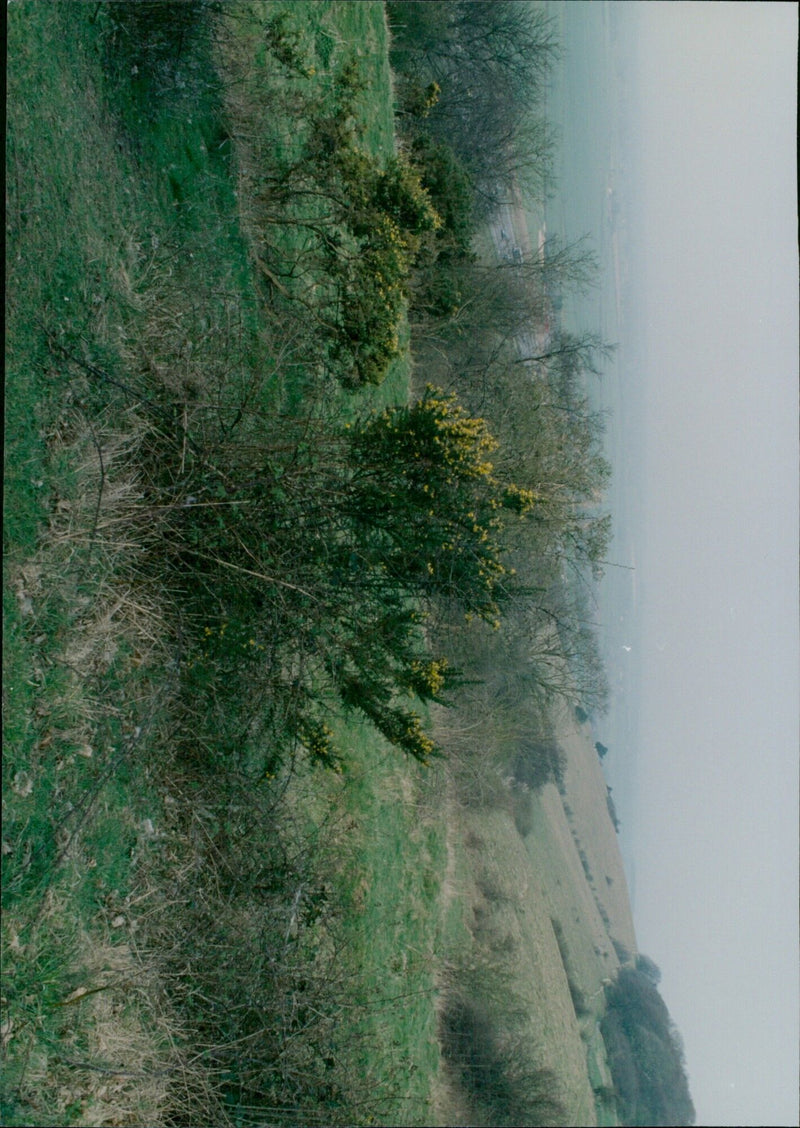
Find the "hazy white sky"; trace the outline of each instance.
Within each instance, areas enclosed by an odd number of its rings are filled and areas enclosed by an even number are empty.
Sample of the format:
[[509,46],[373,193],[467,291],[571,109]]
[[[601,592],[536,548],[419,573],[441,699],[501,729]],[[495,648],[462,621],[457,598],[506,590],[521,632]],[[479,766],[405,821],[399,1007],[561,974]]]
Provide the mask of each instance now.
[[662,992],[684,1040],[698,1124],[796,1124],[798,1120],[798,738],[800,734],[798,644],[798,300],[795,147],[797,9],[794,4],[652,3],[638,5],[642,198],[647,314],[646,518],[639,569],[643,619],[641,734],[634,836],[637,941],[663,969]]

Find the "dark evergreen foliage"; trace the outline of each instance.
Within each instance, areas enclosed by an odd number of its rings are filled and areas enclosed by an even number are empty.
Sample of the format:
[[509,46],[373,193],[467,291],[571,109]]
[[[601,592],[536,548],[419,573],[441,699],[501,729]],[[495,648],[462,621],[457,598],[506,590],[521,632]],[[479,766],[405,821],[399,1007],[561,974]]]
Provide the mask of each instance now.
[[655,967],[646,957],[640,957],[638,962],[645,961],[646,972],[639,967],[622,967],[614,984],[606,992],[608,1009],[601,1026],[617,1096],[619,1113],[625,1125],[690,1125],[695,1123],[695,1112],[689,1091],[682,1042],[654,982],[650,966]]

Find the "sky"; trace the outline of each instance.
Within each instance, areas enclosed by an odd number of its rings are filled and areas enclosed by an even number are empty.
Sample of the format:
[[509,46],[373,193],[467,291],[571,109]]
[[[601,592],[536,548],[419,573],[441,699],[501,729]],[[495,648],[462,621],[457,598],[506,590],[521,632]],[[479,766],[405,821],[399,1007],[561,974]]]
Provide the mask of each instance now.
[[798,1124],[798,762],[800,682],[798,608],[798,276],[795,162],[797,8],[783,3],[649,3],[633,5],[638,26],[638,226],[635,235],[644,280],[637,320],[645,351],[641,528],[636,530],[639,603],[639,723],[635,807],[625,833],[636,864],[635,920],[638,944],[663,969],[661,991],[683,1038],[698,1124]]

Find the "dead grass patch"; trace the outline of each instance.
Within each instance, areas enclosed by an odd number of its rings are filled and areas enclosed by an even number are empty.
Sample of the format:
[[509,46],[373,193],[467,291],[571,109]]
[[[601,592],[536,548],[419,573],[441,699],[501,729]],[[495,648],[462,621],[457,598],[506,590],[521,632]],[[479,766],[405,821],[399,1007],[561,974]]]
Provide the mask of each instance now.
[[164,667],[167,643],[158,593],[140,583],[140,556],[159,531],[146,505],[138,461],[150,429],[135,409],[91,411],[89,385],[77,376],[46,439],[52,469],[50,519],[42,529],[31,558],[8,571],[7,578],[19,606],[20,624],[30,655],[29,679],[35,694],[28,725],[9,748],[13,786],[4,800],[4,862],[8,863],[2,1031],[4,1070],[12,1115],[33,1117],[38,1107],[46,1123],[122,1126],[165,1124],[176,1078],[185,1072],[180,1050],[181,1034],[167,1005],[155,961],[122,938],[128,917],[113,905],[113,893],[130,879],[130,843],[136,840],[135,815],[121,806],[119,769],[139,738],[134,719],[151,709],[152,684],[132,673]]
[[[46,897],[37,920],[20,934],[8,920],[3,921],[7,990],[3,999],[2,1038],[4,1069],[21,1106],[46,1110],[47,1123],[67,1123],[104,1128],[108,1126],[163,1125],[175,1107],[175,1091],[201,1083],[188,1068],[184,1034],[164,1002],[163,984],[151,954],[138,952],[134,945],[102,925],[89,931],[77,921],[68,894],[52,891]],[[68,950],[73,953],[67,966],[57,966]]]

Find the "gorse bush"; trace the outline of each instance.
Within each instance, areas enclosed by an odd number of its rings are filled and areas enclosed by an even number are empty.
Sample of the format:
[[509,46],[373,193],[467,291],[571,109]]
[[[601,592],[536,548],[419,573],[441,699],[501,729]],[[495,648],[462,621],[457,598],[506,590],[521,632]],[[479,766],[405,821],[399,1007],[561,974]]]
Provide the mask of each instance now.
[[512,577],[502,562],[504,515],[523,516],[534,507],[534,494],[497,479],[490,457],[497,444],[482,419],[468,416],[454,395],[445,396],[429,385],[423,397],[413,406],[387,409],[354,434],[351,447],[354,489],[348,506],[352,520],[371,539],[381,554],[381,564],[394,580],[423,595],[446,597],[463,605],[465,613],[494,621]]
[[[442,222],[417,171],[405,156],[378,157],[365,146],[362,106],[366,85],[358,60],[350,56],[337,67],[330,89],[315,96],[307,91],[314,70],[307,61],[309,47],[286,10],[271,20],[265,29],[267,50],[293,83],[290,107],[297,128],[287,150],[277,157],[256,140],[252,142],[253,221],[261,244],[262,265],[289,301],[302,303],[315,330],[320,363],[348,389],[381,384],[399,351],[399,332],[410,291],[413,268],[423,246],[430,243]],[[271,227],[294,231],[293,247],[269,234]],[[288,92],[278,84],[271,97],[287,100]],[[269,124],[252,123],[253,134]]]
[[411,149],[414,164],[419,171],[420,180],[442,222],[436,233],[435,249],[439,258],[453,255],[471,257],[471,237],[473,233],[473,191],[469,176],[461,163],[449,147],[426,134],[421,133],[413,138]]
[[[217,726],[230,732],[230,742],[215,745],[241,755],[248,736],[282,729],[322,764],[337,763],[325,715],[335,700],[366,717],[393,744],[424,763],[436,751],[417,714],[403,699],[444,702],[459,674],[445,659],[430,656],[423,632],[425,619],[442,605],[495,625],[516,584],[513,573],[503,562],[505,531],[534,508],[534,495],[497,476],[490,457],[496,445],[483,419],[469,416],[454,398],[429,387],[417,402],[385,409],[349,423],[329,419],[305,426],[302,439],[261,450],[258,463],[229,464],[225,482],[209,483],[206,472],[191,488],[192,503],[175,510],[175,568],[184,580],[196,647],[184,673],[196,701],[201,685]],[[237,708],[235,725],[222,721],[234,698],[242,701],[244,680],[249,686],[248,700],[260,707],[251,721]]]
[[341,181],[340,195],[348,201],[338,218],[355,243],[349,249],[342,241],[325,243],[327,265],[337,285],[336,307],[332,315],[336,326],[331,352],[337,374],[348,387],[380,383],[399,351],[398,330],[407,298],[412,267],[420,251],[421,239],[442,225],[416,172],[403,158],[391,158],[383,169],[354,146],[352,138],[339,139],[333,152],[330,167],[332,177]]

